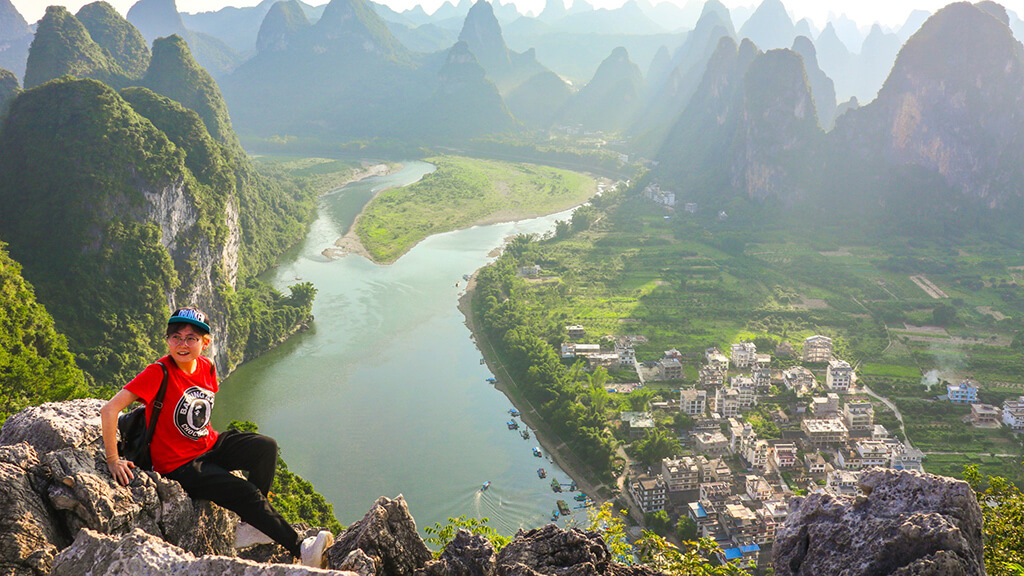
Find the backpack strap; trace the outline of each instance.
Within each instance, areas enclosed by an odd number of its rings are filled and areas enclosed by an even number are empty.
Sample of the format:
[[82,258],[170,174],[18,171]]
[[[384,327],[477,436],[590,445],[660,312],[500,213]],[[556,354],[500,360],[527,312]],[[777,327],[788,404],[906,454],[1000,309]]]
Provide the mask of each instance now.
[[169,374],[166,366],[161,360],[156,363],[161,367],[163,375],[161,385],[157,394],[154,399],[149,423],[145,439],[145,444],[148,449],[155,431],[156,423],[163,406],[163,401],[165,396],[168,383]]

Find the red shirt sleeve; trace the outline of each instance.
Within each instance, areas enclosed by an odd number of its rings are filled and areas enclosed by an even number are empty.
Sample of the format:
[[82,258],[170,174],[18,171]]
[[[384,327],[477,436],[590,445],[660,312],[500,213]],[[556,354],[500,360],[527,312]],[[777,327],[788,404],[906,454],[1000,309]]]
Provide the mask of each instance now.
[[140,397],[147,406],[151,403],[157,394],[163,379],[163,372],[158,364],[152,364],[147,367],[127,384],[123,388]]

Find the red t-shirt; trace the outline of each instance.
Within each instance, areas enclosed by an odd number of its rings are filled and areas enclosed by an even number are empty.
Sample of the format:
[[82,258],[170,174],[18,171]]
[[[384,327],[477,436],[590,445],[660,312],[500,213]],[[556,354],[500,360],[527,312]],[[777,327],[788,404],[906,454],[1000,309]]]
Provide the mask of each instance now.
[[[158,419],[151,444],[151,453],[154,470],[162,474],[170,472],[210,450],[216,441],[218,434],[209,426],[215,395],[219,387],[211,361],[201,356],[197,359],[198,365],[193,374],[186,374],[168,355],[160,360],[168,369],[168,382],[161,412]],[[146,406],[146,416],[149,423],[152,412],[152,403],[158,393],[163,377],[163,372],[157,364],[149,366],[126,385],[125,389],[140,397]]]

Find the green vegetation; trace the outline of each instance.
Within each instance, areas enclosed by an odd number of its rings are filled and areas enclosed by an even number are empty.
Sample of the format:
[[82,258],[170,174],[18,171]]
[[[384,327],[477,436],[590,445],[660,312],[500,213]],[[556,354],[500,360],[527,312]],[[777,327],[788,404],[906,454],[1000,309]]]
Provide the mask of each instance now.
[[18,411],[44,402],[84,397],[87,391],[83,374],[75,365],[74,358],[68,350],[66,339],[55,330],[53,318],[36,300],[32,287],[22,278],[20,266],[9,257],[0,242],[0,422]]
[[[313,485],[296,474],[289,471],[287,464],[279,453],[277,460],[277,466],[273,483],[272,483],[270,500],[275,509],[290,523],[304,522],[313,527],[324,527],[336,535],[345,529],[334,515],[333,506],[320,494],[316,492]],[[231,421],[227,428],[247,432],[258,432],[258,425],[249,421]]]
[[981,474],[975,465],[970,465],[963,468],[963,475],[975,492],[981,509],[984,522],[983,533],[985,544],[985,565],[986,573],[993,576],[1019,576],[1024,573],[1020,552],[1024,549],[1024,494],[1015,485],[1004,478]]
[[432,526],[428,526],[423,529],[429,535],[424,541],[437,547],[434,553],[435,558],[439,556],[446,546],[452,541],[459,530],[466,530],[473,534],[485,537],[492,545],[495,552],[499,552],[511,539],[501,535],[488,525],[489,519],[485,518],[478,519],[461,515],[457,517],[449,517],[447,524],[436,523]]
[[[589,343],[607,343],[605,336],[643,335],[648,340],[635,346],[638,360],[655,360],[671,347],[682,351],[686,364],[695,364],[708,346],[723,348],[742,339],[759,342],[759,349],[774,353],[774,343],[785,341],[799,353],[804,338],[817,333],[833,337],[837,355],[856,365],[860,382],[892,400],[902,412],[911,443],[928,453],[923,464],[928,471],[958,476],[965,461],[1024,485],[1020,439],[1006,429],[975,428],[961,421],[970,409],[934,399],[946,391],[942,381],[929,390],[922,382],[924,374],[935,369],[949,383],[970,376],[982,385],[981,401],[996,405],[1024,393],[1024,302],[1015,286],[1024,281],[1024,262],[1017,239],[977,235],[929,239],[877,238],[858,230],[812,221],[799,226],[765,206],[738,203],[727,205],[728,218],[717,218],[718,206],[701,206],[697,215],[668,210],[640,196],[645,180],[640,178],[620,194],[607,193],[595,201],[586,227],[563,223],[550,238],[522,237],[511,243],[496,263],[480,272],[474,310],[514,380],[550,422],[578,422],[565,438],[577,438],[588,427],[598,439],[617,426],[616,409],[629,409],[628,395],[605,403],[604,413],[593,410],[584,377],[568,377],[572,369],[558,360],[555,347],[567,339],[564,326],[578,324],[586,327]],[[747,418],[762,437],[780,437],[767,405]],[[956,309],[955,319],[936,327],[934,310],[943,304]],[[879,422],[898,432],[895,416],[876,405]],[[943,292],[935,298],[910,277],[923,276]],[[516,270],[536,264],[542,271],[539,277],[520,277]],[[689,370],[681,385],[693,385],[696,375]],[[647,443],[642,441],[629,448],[634,455]],[[776,367],[794,362],[775,357]],[[656,420],[660,426],[671,428],[675,422]],[[783,409],[791,401],[775,399]],[[591,462],[600,471],[602,459]]]
[[92,40],[105,50],[107,56],[120,67],[127,77],[136,80],[141,78],[145,73],[150,61],[150,53],[148,45],[140,32],[114,9],[110,4],[104,1],[97,1],[83,6],[75,16],[88,31]]
[[49,6],[39,23],[28,58],[24,80],[25,89],[33,88],[51,80],[67,75],[97,79],[118,88],[124,85],[125,73],[102,47],[94,41],[83,24],[63,6]]
[[534,165],[488,161],[446,156],[426,159],[437,166],[437,170],[413,185],[384,192],[369,203],[358,221],[357,230],[364,245],[376,261],[393,262],[418,242],[430,235],[465,227],[484,220],[508,220],[548,214],[583,202],[595,192],[594,181],[577,173]]

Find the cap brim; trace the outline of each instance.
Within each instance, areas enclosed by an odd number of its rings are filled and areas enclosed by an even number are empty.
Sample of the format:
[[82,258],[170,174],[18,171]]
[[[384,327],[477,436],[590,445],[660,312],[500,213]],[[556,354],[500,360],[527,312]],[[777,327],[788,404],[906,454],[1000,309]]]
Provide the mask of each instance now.
[[173,316],[168,320],[168,325],[176,323],[188,323],[203,329],[208,333],[211,333],[212,331],[209,325],[203,322],[193,319],[185,317],[177,316]]

